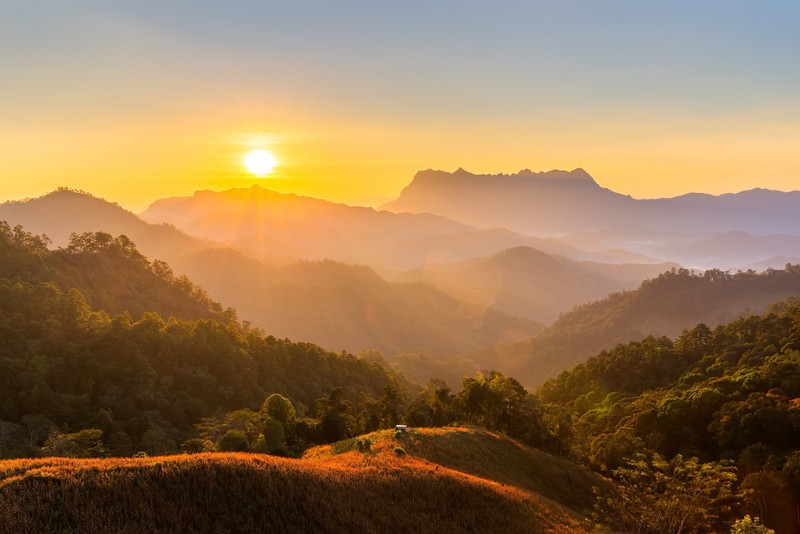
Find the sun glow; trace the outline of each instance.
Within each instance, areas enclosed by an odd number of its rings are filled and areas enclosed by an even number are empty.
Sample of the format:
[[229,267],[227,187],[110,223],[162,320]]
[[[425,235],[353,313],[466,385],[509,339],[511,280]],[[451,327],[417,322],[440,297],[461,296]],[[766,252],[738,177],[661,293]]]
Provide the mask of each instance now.
[[265,176],[271,173],[277,162],[276,158],[269,151],[262,149],[254,150],[247,153],[244,158],[244,165],[250,173],[256,176],[261,177]]

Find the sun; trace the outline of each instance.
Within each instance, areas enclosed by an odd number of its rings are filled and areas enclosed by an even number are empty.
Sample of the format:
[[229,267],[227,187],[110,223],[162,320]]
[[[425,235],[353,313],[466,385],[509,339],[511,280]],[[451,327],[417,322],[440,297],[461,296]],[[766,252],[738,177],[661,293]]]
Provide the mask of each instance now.
[[270,174],[277,163],[277,161],[273,154],[266,150],[262,149],[257,149],[247,153],[244,158],[244,165],[251,174],[260,177]]

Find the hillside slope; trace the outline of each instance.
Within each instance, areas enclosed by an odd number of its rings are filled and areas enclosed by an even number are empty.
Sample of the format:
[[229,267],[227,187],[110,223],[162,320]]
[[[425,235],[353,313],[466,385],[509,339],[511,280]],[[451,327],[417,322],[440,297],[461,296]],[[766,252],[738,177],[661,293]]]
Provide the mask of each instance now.
[[0,462],[0,523],[19,533],[50,531],[113,532],[357,532],[480,532],[490,530],[502,532],[582,532],[578,522],[565,508],[528,490],[445,467],[441,468],[412,452],[403,458],[379,445],[370,453],[350,452],[342,455],[291,460],[256,455],[215,454],[139,459],[89,460],[21,460]]
[[58,248],[68,246],[71,233],[95,232],[100,231],[115,235],[125,235],[133,241],[144,255],[152,259],[161,259],[169,261],[177,255],[200,250],[216,245],[211,241],[192,237],[170,225],[152,225],[118,205],[84,192],[67,189],[60,189],[37,198],[0,204],[0,220],[5,220],[11,225],[22,225],[27,231],[37,234],[46,234]]
[[216,297],[235,306],[241,315],[274,336],[310,341],[335,351],[344,349],[354,353],[369,348],[378,350],[389,357],[402,352],[418,349],[440,354],[474,350],[501,342],[522,339],[541,330],[542,325],[530,320],[509,315],[484,306],[464,303],[446,295],[429,284],[388,283],[368,267],[348,265],[331,261],[303,262],[272,268],[232,250],[208,250],[178,262],[176,268],[190,272]]
[[712,328],[742,316],[764,311],[772,304],[789,297],[800,296],[800,266],[790,266],[784,270],[771,270],[760,274],[749,272],[731,274],[714,269],[698,275],[682,269],[668,272],[645,282],[637,290],[614,294],[603,300],[579,306],[530,339],[473,353],[468,356],[485,367],[499,369],[516,377],[526,385],[537,385],[601,351],[622,343],[652,335],[676,336],[684,329],[703,323]]
[[52,283],[63,291],[78,290],[91,307],[114,314],[126,312],[137,318],[147,311],[184,320],[221,319],[232,316],[232,312],[224,312],[221,305],[211,300],[203,290],[184,277],[176,277],[165,263],[148,261],[128,238],[101,233],[87,233],[75,237],[67,248],[49,251],[47,238],[28,233],[18,227],[13,229],[4,221],[0,220],[0,278],[31,283]]
[[613,292],[637,287],[644,279],[655,276],[677,266],[671,263],[649,264],[625,264],[621,265],[580,262],[557,256],[529,247],[514,247],[484,258],[476,258],[453,264],[430,266],[404,273],[400,280],[430,283],[457,299],[480,304],[513,315],[524,317],[544,323],[552,322],[561,313],[568,311],[576,305],[602,298]]
[[[740,481],[754,492],[749,504],[760,503],[757,509],[765,524],[779,533],[796,533],[800,527],[800,505],[793,482],[800,454],[800,299],[791,298],[776,304],[765,314],[744,317],[713,329],[701,324],[673,339],[650,337],[618,346],[600,353],[545,383],[538,392],[539,399],[566,407],[574,420],[576,453],[598,470],[614,469],[637,453],[656,452],[668,459],[680,453],[684,458],[697,457],[704,461],[733,460]],[[765,480],[778,481],[771,485],[758,484]]]
[[543,496],[578,514],[590,511],[595,499],[592,487],[605,487],[605,482],[590,471],[564,458],[552,455],[524,445],[501,435],[476,427],[463,428],[448,427],[444,428],[415,428],[404,434],[398,434],[388,429],[330,445],[317,446],[307,451],[304,459],[324,459],[346,465],[356,465],[364,460],[364,455],[355,452],[358,442],[366,439],[371,442],[370,451],[382,455],[393,452],[396,447],[400,447],[413,459],[428,463],[438,473],[442,468],[511,486],[533,495]]
[[[98,231],[123,233],[148,257],[167,261],[177,273],[185,274],[207,291],[213,299],[238,310],[240,317],[278,337],[314,342],[332,350],[356,352],[366,348],[376,349],[390,355],[419,348],[436,353],[468,351],[528,337],[541,329],[541,325],[529,320],[459,302],[426,284],[389,284],[368,268],[328,261],[319,263],[295,262],[280,266],[237,249],[223,248],[219,244],[191,237],[170,226],[149,224],[118,206],[83,193],[61,190],[37,199],[0,205],[0,220],[6,216],[11,224],[22,224],[26,230],[48,234],[58,246],[67,247],[72,232]],[[70,278],[88,299],[118,290],[126,281],[84,276],[81,270],[69,267]],[[424,233],[428,217],[417,220],[417,233]],[[459,229],[462,225],[446,223],[448,230]],[[96,285],[90,292],[85,284]],[[141,310],[130,308],[132,314]]]

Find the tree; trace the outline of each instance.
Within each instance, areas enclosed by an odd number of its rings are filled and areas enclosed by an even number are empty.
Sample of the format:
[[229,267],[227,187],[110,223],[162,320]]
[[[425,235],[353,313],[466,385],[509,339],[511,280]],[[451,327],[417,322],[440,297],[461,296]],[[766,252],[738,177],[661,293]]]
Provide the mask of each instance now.
[[427,386],[412,402],[406,415],[406,420],[410,425],[423,427],[434,426],[443,426],[453,421],[451,406],[454,396],[449,386],[442,379],[432,379]]
[[784,464],[782,471],[788,482],[794,490],[796,498],[796,529],[800,531],[800,450],[794,450],[787,458]]
[[774,534],[774,530],[768,528],[762,524],[758,518],[752,518],[748,515],[745,515],[744,518],[735,521],[731,529],[731,534]]
[[748,501],[754,503],[758,508],[760,518],[766,518],[770,507],[769,506],[775,495],[785,487],[786,481],[779,471],[762,470],[747,475],[742,482],[741,487],[749,492]]
[[340,388],[334,388],[327,398],[321,398],[316,401],[316,413],[320,423],[321,436],[324,441],[328,443],[338,441],[350,437],[353,426],[353,407],[351,403],[344,398],[344,391]]
[[274,419],[269,417],[265,420],[263,433],[264,443],[264,448],[267,453],[273,454],[278,453],[283,456],[289,455],[286,449],[286,440],[283,423]]
[[613,474],[617,485],[609,496],[601,497],[594,508],[598,519],[626,532],[677,534],[694,531],[718,531],[726,516],[741,499],[742,495],[734,490],[736,479],[735,467],[725,462],[700,463],[696,458],[685,459],[679,454],[669,462],[656,453],[650,457],[638,455],[625,466],[615,470]]
[[98,457],[105,455],[106,453],[101,440],[103,432],[99,429],[91,428],[93,429],[84,429],[75,433],[65,434],[57,430],[51,431],[42,448],[42,452],[49,456],[77,457],[81,458]]
[[139,449],[151,456],[167,454],[175,449],[175,443],[169,436],[166,430],[161,425],[151,425],[143,434],[139,442]]
[[9,454],[14,444],[15,444],[20,433],[20,426],[9,421],[4,421],[0,420],[0,458],[2,458]]
[[41,414],[27,414],[20,419],[25,429],[29,448],[33,451],[37,450],[39,443],[47,436],[54,425],[49,418]]
[[234,429],[229,429],[223,434],[217,442],[217,450],[224,452],[245,452],[249,450],[249,447],[247,437],[244,432]]
[[289,399],[276,393],[269,396],[262,405],[260,413],[265,419],[269,418],[283,425],[284,433],[288,435],[293,432],[296,419],[296,412],[293,404]]

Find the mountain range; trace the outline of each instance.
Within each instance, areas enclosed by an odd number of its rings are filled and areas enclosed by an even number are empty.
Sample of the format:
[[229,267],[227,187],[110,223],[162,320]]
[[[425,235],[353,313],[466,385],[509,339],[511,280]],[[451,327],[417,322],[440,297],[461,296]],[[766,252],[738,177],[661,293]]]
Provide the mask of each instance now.
[[[67,247],[71,234],[98,231],[127,236],[147,258],[165,260],[179,276],[185,274],[223,306],[236,308],[241,318],[277,337],[314,342],[328,349],[356,352],[374,348],[390,359],[403,355],[420,365],[420,359],[462,362],[452,368],[490,365],[519,371],[533,384],[574,361],[553,353],[544,367],[534,364],[542,350],[529,351],[530,339],[547,339],[545,354],[560,343],[550,334],[570,322],[572,308],[636,286],[682,264],[701,267],[766,265],[774,269],[798,256],[797,218],[788,213],[797,204],[798,194],[756,190],[733,195],[691,195],[642,202],[601,187],[584,171],[521,172],[514,175],[476,175],[460,169],[456,172],[420,171],[402,194],[382,211],[271,191],[259,186],[157,200],[139,216],[112,203],[78,191],[63,189],[36,199],[0,204],[0,219],[49,236],[57,247]],[[659,315],[664,303],[649,301],[641,313],[642,327],[624,329],[611,320],[612,342],[653,334],[675,334],[674,327],[696,319],[721,322],[751,309],[762,309],[769,303],[742,298],[732,302],[718,318],[688,314],[665,329],[663,321],[646,322],[651,314]],[[582,348],[573,357],[586,357]]]
[[[419,171],[396,200],[384,204],[382,208],[398,213],[436,213],[477,227],[503,227],[526,235],[560,237],[570,234],[592,232],[599,239],[590,243],[590,248],[616,248],[699,267],[734,268],[781,255],[797,255],[797,241],[789,238],[800,235],[800,191],[784,192],[760,189],[720,195],[692,193],[672,198],[652,199],[636,199],[601,187],[583,168],[570,171],[533,172],[525,169],[516,174],[480,175],[459,169],[452,173],[436,170]],[[716,234],[732,234],[737,237],[748,233],[748,245],[715,242],[716,250],[702,243]],[[577,241],[587,242],[578,235],[559,241],[580,248]],[[681,249],[687,239],[697,245]],[[672,244],[671,234],[678,242]]]
[[759,234],[780,233],[800,234],[800,219],[796,216],[800,202],[800,191],[786,192],[758,189],[716,196],[706,194],[692,193],[672,198],[638,200],[602,187],[584,170],[535,172],[524,170],[516,174],[478,175],[460,168],[452,173],[435,170],[419,171],[396,200],[384,204],[382,208],[398,213],[437,213],[466,223],[484,227],[500,226],[529,235],[541,236],[618,226],[645,225],[656,229],[689,232],[721,232],[737,230]]
[[418,349],[440,353],[468,351],[529,336],[541,329],[541,324],[473,304],[458,301],[427,284],[386,282],[370,268],[328,261],[301,262],[284,259],[280,262],[267,262],[250,251],[188,235],[168,224],[150,224],[118,206],[83,193],[62,190],[25,202],[0,204],[0,220],[21,225],[28,231],[46,234],[56,245],[67,247],[71,233],[102,231],[127,235],[149,259],[165,260],[178,274],[185,275],[208,291],[212,298],[238,311],[243,319],[277,337],[314,342],[332,350],[357,352],[369,348],[378,350],[387,355]]

